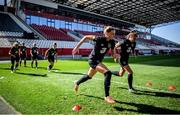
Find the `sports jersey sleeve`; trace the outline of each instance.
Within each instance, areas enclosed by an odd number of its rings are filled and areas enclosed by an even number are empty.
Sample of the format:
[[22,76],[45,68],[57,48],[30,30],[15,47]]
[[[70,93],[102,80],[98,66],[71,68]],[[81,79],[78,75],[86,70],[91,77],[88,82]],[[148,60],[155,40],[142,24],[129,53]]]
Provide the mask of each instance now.
[[93,42],[98,42],[100,39],[100,37],[96,36],[95,36],[93,40]]
[[126,44],[126,40],[122,40],[124,41],[119,42],[120,46],[121,47],[122,47]]

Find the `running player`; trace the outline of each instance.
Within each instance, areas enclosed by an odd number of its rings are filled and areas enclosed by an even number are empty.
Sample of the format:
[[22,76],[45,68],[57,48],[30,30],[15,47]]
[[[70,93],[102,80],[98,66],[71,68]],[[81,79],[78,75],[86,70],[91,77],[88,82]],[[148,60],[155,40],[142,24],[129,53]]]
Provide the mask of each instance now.
[[26,67],[26,56],[27,56],[25,43],[22,43],[22,46],[20,48],[20,67],[23,59],[24,61],[24,67]]
[[120,47],[121,51],[120,53],[120,57],[118,61],[120,65],[121,66],[120,71],[112,71],[112,74],[118,76],[122,77],[124,74],[126,70],[128,72],[128,76],[127,78],[128,80],[129,92],[133,92],[135,91],[132,85],[133,83],[133,72],[131,68],[128,63],[129,55],[131,52],[131,50],[134,55],[136,44],[137,33],[135,32],[131,32],[127,35],[127,39],[125,39],[122,43],[118,42],[116,45],[114,50],[116,51],[116,49]]
[[37,48],[35,43],[33,43],[33,47],[31,48],[30,52],[32,59],[31,66],[33,69],[33,64],[35,60],[36,68],[37,69],[38,64],[37,60],[39,52],[38,53],[38,48]]
[[57,45],[58,44],[54,43],[51,48],[48,49],[45,53],[45,60],[47,56],[48,58],[48,60],[50,64],[48,67],[49,72],[53,67],[54,65],[54,58],[56,58],[56,63],[57,61],[57,51],[56,47],[57,49]]
[[[19,47],[17,42],[16,41],[13,45],[13,46],[9,52],[9,54],[11,57],[11,73],[16,72],[17,67],[18,69],[19,61],[19,53],[20,55]],[[14,66],[16,60],[16,64],[14,68]]]
[[[103,59],[105,55],[108,51],[110,49],[112,49],[113,52],[115,50],[113,50],[115,46],[115,41],[113,39],[115,35],[115,29],[113,27],[107,26],[104,30],[104,36],[100,37],[97,37],[93,35],[88,35],[84,36],[73,50],[72,53],[73,55],[78,52],[78,50],[82,43],[86,40],[91,40],[95,42],[94,48],[91,53],[89,57],[89,62],[88,60],[90,67],[88,73],[85,75],[80,79],[76,82],[74,88],[75,92],[77,92],[80,84],[90,79],[98,72],[104,74],[105,78],[104,82],[105,98],[104,98],[106,102],[111,103],[111,104],[116,102],[115,101],[109,94],[111,78],[111,72],[102,62]],[[114,56],[114,53],[112,53],[112,56]]]

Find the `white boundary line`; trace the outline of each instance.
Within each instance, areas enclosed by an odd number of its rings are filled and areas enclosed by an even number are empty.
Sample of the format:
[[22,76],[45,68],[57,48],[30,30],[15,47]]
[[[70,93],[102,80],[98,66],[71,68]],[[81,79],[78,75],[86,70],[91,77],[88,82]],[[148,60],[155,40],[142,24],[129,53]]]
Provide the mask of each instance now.
[[[179,94],[180,96],[180,93],[173,92],[164,90],[156,89],[148,87],[138,86],[134,86],[138,88],[151,90],[155,91],[168,93],[175,94]],[[128,85],[122,82],[114,81],[110,81],[113,83],[124,85]],[[102,81],[102,79],[96,78],[92,78],[100,81]]]
[[[154,88],[150,88],[151,87],[135,86],[136,88],[140,88],[140,89],[147,89],[147,90],[151,90],[151,91],[164,92],[165,93],[177,94],[180,95],[180,93],[177,93],[177,92],[167,91],[167,90],[154,89]],[[115,83],[115,84],[121,84],[121,85],[127,86],[127,83],[119,82],[119,81],[111,81],[111,83]],[[98,81],[105,81],[104,80],[96,77],[94,77],[92,79],[98,80]],[[74,76],[80,76],[80,75],[68,75],[68,76],[73,76],[74,77]],[[68,80],[66,79],[66,81],[70,81],[74,83],[74,81]],[[82,76],[82,75],[81,75]],[[61,80],[62,80],[62,79]],[[65,79],[64,79],[65,80]],[[76,80],[75,80],[76,81]]]
[[[20,112],[16,111],[14,107],[9,104],[4,98],[0,96],[0,98],[11,110],[15,112],[16,113],[14,114],[22,115]],[[14,113],[12,114],[13,115]]]

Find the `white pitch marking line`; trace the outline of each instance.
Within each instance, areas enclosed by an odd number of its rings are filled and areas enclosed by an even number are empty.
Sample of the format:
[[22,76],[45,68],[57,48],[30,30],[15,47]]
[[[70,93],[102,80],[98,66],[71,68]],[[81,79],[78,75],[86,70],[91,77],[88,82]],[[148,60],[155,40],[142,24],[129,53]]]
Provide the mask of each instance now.
[[4,79],[4,76],[1,76],[0,79]]
[[[180,95],[180,93],[175,93],[176,92],[166,91],[166,90],[154,89],[155,88],[143,87],[143,86],[134,86],[138,88],[141,88],[141,89],[148,89],[148,90],[158,91],[158,92],[165,92],[165,93],[178,94]],[[118,81],[111,81],[112,83],[121,84],[121,85],[128,85],[122,82],[118,82]],[[103,79],[95,78],[94,76],[93,79],[99,80],[99,81],[103,81]],[[75,75],[68,75],[68,76],[75,76]],[[111,67],[115,67],[115,66],[111,66]],[[76,76],[79,76],[79,75],[76,75]],[[70,82],[71,80],[69,80]],[[74,84],[74,81],[73,81]],[[117,66],[116,67],[117,67]],[[62,80],[62,79],[61,80]],[[67,80],[68,81],[68,80]]]
[[[169,91],[157,89],[147,87],[139,86],[134,86],[138,88],[139,88],[152,90],[162,92],[168,93],[179,94],[180,96],[180,93],[176,93]],[[117,84],[128,85],[122,82],[114,81],[110,81]],[[96,78],[92,78],[100,81],[102,81],[102,79]]]

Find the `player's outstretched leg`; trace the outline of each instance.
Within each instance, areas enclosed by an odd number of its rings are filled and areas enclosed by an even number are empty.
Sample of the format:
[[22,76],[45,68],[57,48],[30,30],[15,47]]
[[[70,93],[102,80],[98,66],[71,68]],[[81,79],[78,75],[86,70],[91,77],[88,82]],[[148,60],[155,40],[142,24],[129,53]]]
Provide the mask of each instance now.
[[120,70],[121,71],[112,71],[112,75],[119,76],[117,77],[122,77],[124,75],[125,71],[125,70],[122,66]]
[[74,83],[74,89],[75,93],[77,93],[79,88],[79,85],[82,83],[87,81],[88,80],[92,79],[92,78],[96,73],[97,71],[94,69],[90,67],[88,73],[81,78],[77,81]]
[[15,64],[14,60],[11,59],[11,73],[13,73],[14,67],[14,62]]
[[31,66],[33,68],[34,59],[33,61],[32,59]]
[[24,67],[26,67],[26,59],[24,59]]
[[37,59],[35,62],[36,66],[36,70],[38,66],[38,64]]
[[17,70],[19,63],[20,62],[16,62],[16,64],[14,70],[15,72]]
[[111,97],[109,93],[110,89],[111,79],[112,74],[110,70],[109,72],[109,70],[104,64],[100,63],[96,66],[96,70],[101,73],[103,73],[105,78],[104,83],[105,97],[104,98],[107,103],[114,104],[115,102],[115,100]]
[[135,89],[133,87],[133,72],[129,65],[125,66],[124,68],[128,73],[128,77],[127,78],[128,82],[129,92],[135,92]]
[[104,82],[105,96],[105,100],[106,102],[111,104],[115,103],[114,99],[110,96],[109,97],[109,92],[110,88],[111,80],[112,73],[109,71],[108,71],[104,74],[105,78]]
[[83,77],[78,80],[78,81],[74,83],[74,90],[77,94],[79,86],[79,85],[84,82],[85,82],[90,79],[92,78],[87,75],[84,75]]
[[20,60],[20,67],[22,63],[22,60]]

